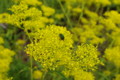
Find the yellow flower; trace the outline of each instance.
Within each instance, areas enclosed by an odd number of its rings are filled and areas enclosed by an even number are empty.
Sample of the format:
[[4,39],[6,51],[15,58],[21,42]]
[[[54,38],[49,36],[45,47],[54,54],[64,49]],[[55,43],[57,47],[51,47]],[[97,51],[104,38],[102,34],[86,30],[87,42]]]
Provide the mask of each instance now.
[[4,14],[0,14],[0,23],[12,23],[11,17],[10,14],[6,13],[2,13]]
[[120,80],[120,74],[117,74],[114,80]]
[[[41,29],[34,33],[33,32],[33,38],[31,43],[27,45],[26,52],[28,54],[34,57],[34,59],[40,63],[42,64],[43,70],[56,70],[60,68],[62,66],[65,68],[62,70],[63,74],[68,76],[72,75],[71,72],[72,71],[74,71],[74,69],[83,70],[94,70],[96,69],[96,65],[100,63],[100,61],[98,57],[98,53],[96,48],[92,45],[87,45],[89,44],[83,45],[79,45],[77,49],[74,49],[73,46],[72,34],[64,27],[52,25],[50,26],[46,26],[45,28]],[[92,77],[89,79],[93,80]],[[81,71],[80,74],[82,74]]]
[[19,39],[16,43],[20,45],[26,44],[25,43],[25,41],[21,39]]
[[50,16],[54,14],[55,13],[55,9],[49,7],[44,5],[42,5],[41,8],[43,12],[44,15],[46,16]]
[[33,6],[37,5],[41,5],[43,3],[38,0],[14,0],[14,2],[18,2],[16,3],[22,2],[29,5],[35,5]]
[[85,13],[89,18],[93,20],[97,20],[99,17],[97,13],[91,11],[86,9],[85,12]]
[[34,80],[35,79],[41,79],[42,75],[42,72],[39,70],[35,70],[33,73]]
[[48,69],[52,69],[52,70],[59,66],[59,65],[63,65],[67,63],[66,61],[68,61],[70,53],[70,48],[72,48],[72,46],[73,42],[71,38],[72,36],[69,31],[66,31],[68,30],[64,27],[57,26],[54,25],[48,26],[46,28],[39,31],[33,34],[35,35],[33,36],[34,40],[33,43],[32,43],[28,45],[26,50],[27,54],[33,55],[33,56],[35,60],[40,62],[42,64],[43,68]]
[[64,14],[55,14],[55,18],[59,19],[59,20],[63,18],[64,18]]
[[[74,40],[79,42],[82,43],[87,43],[96,44],[103,43],[104,42],[104,38],[102,37],[97,36],[101,34],[99,33],[103,28],[104,27],[99,25],[98,27],[98,25],[94,25],[94,23],[91,23],[93,24],[89,26],[89,23],[88,25],[84,25],[81,27],[76,27],[71,29],[73,30],[71,30],[74,36],[73,37]],[[89,35],[88,36],[88,34],[89,34]]]
[[82,12],[82,9],[77,7],[78,8],[73,8],[72,11],[76,13],[78,13]]
[[119,5],[120,4],[120,0],[112,0],[112,1],[114,4]]
[[16,55],[15,54],[15,52],[6,48],[4,48],[4,47],[0,45],[0,80],[9,80],[8,75],[7,77],[7,73],[10,68],[10,64],[12,61],[12,56]]
[[89,80],[87,79],[91,80],[95,80],[95,79],[92,73],[83,71],[81,70],[79,70],[75,72],[74,76],[74,80]]
[[53,18],[49,18],[48,21],[48,22],[52,24],[53,22],[54,24],[54,19]]
[[45,24],[49,24],[47,23],[51,24],[54,23],[54,19],[53,18],[49,18],[46,16],[50,16],[54,14],[55,12],[56,11],[52,8],[42,5],[41,7],[43,11],[43,13],[45,16],[42,15],[42,11],[41,11],[35,7],[34,6],[30,7],[27,6],[30,6],[26,3],[21,1],[22,2],[20,2],[17,4],[12,6],[9,10],[12,11],[12,14],[7,14],[5,13],[0,15],[0,23],[6,23],[14,25],[22,29],[24,29],[24,31],[32,30],[31,31],[31,32],[35,32],[40,29],[45,27]]
[[100,63],[98,56],[98,53],[96,48],[92,45],[85,44],[87,45],[84,44],[80,46],[79,45],[75,53],[75,61],[76,59],[78,63],[79,61],[79,66],[80,66],[84,69],[92,69],[97,68],[95,66]]
[[0,44],[3,44],[4,42],[3,38],[1,36],[0,38]]
[[[75,68],[73,68],[69,71],[63,71],[63,73],[64,73],[66,77],[70,76],[73,76],[74,80],[89,80],[87,79],[91,80],[95,80],[95,79],[94,75],[90,72],[84,71],[81,69]],[[67,75],[68,75],[68,76],[67,76]]]
[[114,30],[114,32],[117,28],[116,24],[111,20],[113,19],[103,19],[99,22],[102,22],[100,23],[104,25],[106,30],[109,31],[110,30]]
[[120,18],[120,13],[117,12],[117,11],[111,10],[113,11],[106,12],[104,15],[109,18],[116,24],[120,24],[120,20],[119,16]]
[[84,18],[81,18],[81,22],[85,24],[89,23],[89,22],[86,18],[82,17]]
[[108,61],[112,62],[117,66],[115,67],[120,67],[120,63],[119,65],[120,61],[120,47],[118,46],[115,47],[106,49],[105,52],[105,57],[106,57]]
[[108,0],[96,0],[93,2],[100,4],[102,4],[104,6],[111,5],[111,2]]

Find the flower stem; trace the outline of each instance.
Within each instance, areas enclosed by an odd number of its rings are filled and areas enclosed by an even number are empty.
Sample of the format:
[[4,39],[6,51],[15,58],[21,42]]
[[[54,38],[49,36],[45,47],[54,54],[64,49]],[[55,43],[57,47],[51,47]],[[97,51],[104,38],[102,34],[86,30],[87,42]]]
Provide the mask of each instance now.
[[66,13],[66,12],[60,0],[58,0],[58,2],[65,16],[67,20],[67,24],[71,27],[68,28],[72,28],[72,25],[70,20],[67,14]]
[[[32,54],[30,56],[30,80],[33,80],[33,73],[32,64],[33,66]],[[33,43],[31,39],[27,30],[25,30],[26,33],[31,43]]]

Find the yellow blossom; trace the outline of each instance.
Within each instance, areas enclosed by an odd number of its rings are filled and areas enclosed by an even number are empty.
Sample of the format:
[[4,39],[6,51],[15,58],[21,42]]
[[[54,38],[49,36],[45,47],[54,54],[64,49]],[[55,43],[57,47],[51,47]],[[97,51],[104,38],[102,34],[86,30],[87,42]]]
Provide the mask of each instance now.
[[120,63],[119,65],[120,61],[120,47],[118,46],[115,47],[106,49],[105,52],[105,57],[106,57],[108,61],[112,62],[117,66],[115,67],[120,67]]
[[70,60],[69,54],[70,56],[70,48],[72,48],[72,46],[73,42],[71,38],[72,36],[69,31],[67,31],[65,27],[56,26],[54,25],[50,25],[52,26],[47,26],[46,28],[39,31],[34,34],[33,38],[35,39],[34,42],[34,43],[29,44],[27,49],[26,50],[27,54],[33,55],[34,59],[40,62],[45,69],[54,69],[60,65],[62,65],[66,64],[66,60],[67,62],[69,58]]
[[116,75],[114,80],[120,80],[120,74],[118,74]]
[[15,54],[15,52],[6,48],[4,48],[4,47],[0,45],[0,80],[8,80],[10,78],[7,77],[7,73],[10,67],[10,63],[12,62],[12,56],[16,55]]
[[41,79],[42,75],[42,72],[39,70],[35,70],[33,73],[34,80],[35,79]]
[[42,5],[41,8],[42,10],[44,15],[46,16],[50,16],[54,14],[55,12],[55,10],[54,9],[44,5]]
[[1,36],[0,38],[0,44],[3,44],[4,42],[3,38]]

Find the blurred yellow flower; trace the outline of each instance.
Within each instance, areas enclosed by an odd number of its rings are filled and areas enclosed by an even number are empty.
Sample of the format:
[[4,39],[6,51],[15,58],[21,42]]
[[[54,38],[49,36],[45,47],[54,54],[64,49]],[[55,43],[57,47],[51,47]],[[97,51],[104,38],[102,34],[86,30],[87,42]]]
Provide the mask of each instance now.
[[46,16],[50,16],[54,14],[55,13],[55,9],[53,8],[47,7],[49,6],[42,5],[41,8],[42,10],[44,15]]
[[41,79],[42,75],[42,72],[39,70],[35,70],[33,73],[34,80],[35,79]]
[[120,63],[119,65],[120,61],[120,47],[118,46],[111,48],[107,48],[105,51],[105,56],[109,61],[113,62],[116,66],[116,67],[120,67]]
[[4,42],[3,38],[1,36],[0,38],[0,44],[3,44]]

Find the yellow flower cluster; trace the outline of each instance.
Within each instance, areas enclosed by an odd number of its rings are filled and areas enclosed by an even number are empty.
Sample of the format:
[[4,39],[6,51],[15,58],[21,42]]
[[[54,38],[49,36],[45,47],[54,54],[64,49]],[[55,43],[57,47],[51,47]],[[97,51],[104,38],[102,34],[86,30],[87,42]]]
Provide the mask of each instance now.
[[120,4],[120,0],[111,0],[113,3],[119,5]]
[[[42,65],[42,69],[46,71],[53,70],[60,70],[64,75],[68,77],[70,76],[74,77],[75,80],[93,80],[95,79],[93,73],[92,75],[92,70],[96,69],[96,65],[100,64],[100,61],[98,57],[99,53],[101,53],[100,58],[103,54],[104,55],[106,59],[112,63],[118,68],[120,68],[120,54],[119,56],[120,50],[120,17],[119,8],[120,0],[57,0],[51,1],[52,5],[54,8],[48,6],[47,1],[35,0],[13,0],[15,1],[15,5],[14,5],[10,8],[11,14],[6,13],[0,14],[0,23],[6,23],[14,25],[24,30],[29,37],[31,43],[27,45],[26,49],[26,53],[31,56]],[[6,77],[6,73],[9,69],[8,65],[9,65],[12,60],[11,56],[15,55],[13,54],[7,54],[3,55],[2,53],[10,53],[11,50],[7,49],[2,46],[0,46],[0,63],[4,66],[1,66],[0,67],[3,71],[5,73],[5,77]],[[43,73],[38,70],[37,70],[35,71],[34,71],[33,75],[35,79],[40,79]],[[103,72],[106,76],[110,76],[111,72],[108,69],[103,71]],[[57,26],[55,25],[45,26],[54,23],[68,26],[67,28],[65,27]],[[16,43],[16,45],[23,46],[24,42],[25,41],[19,40]],[[4,43],[4,41],[0,36],[0,45]],[[6,60],[2,59],[2,56],[7,56],[10,55],[9,57],[6,57]],[[98,52],[96,47],[92,46],[97,45],[100,52]],[[1,80],[4,75],[0,73],[0,78]],[[119,11],[111,9],[115,7]],[[23,48],[19,47],[15,49],[23,50],[21,49]],[[120,76],[116,76],[116,80],[118,80]],[[7,67],[6,69],[2,69],[3,67]],[[67,30],[68,27],[70,31]],[[82,43],[86,43],[87,44],[82,44]],[[56,4],[56,3],[60,5],[56,5]],[[3,63],[8,63],[6,64]]]
[[[74,35],[73,37],[74,41],[82,43],[87,43],[96,44],[103,43],[104,42],[104,38],[98,36],[100,35],[98,31],[97,33],[96,30],[99,31],[103,28],[101,27],[103,26],[91,25],[92,26],[86,25],[81,26],[84,28],[78,27],[76,27],[72,29],[72,31]],[[99,28],[98,29],[98,27],[99,27]],[[88,34],[89,34],[89,35],[88,36]]]
[[68,62],[66,67],[68,67],[62,71],[65,75],[66,76],[74,76],[74,79],[77,80],[86,80],[88,77],[90,80],[94,80],[94,77],[92,73],[87,71],[91,70],[95,70],[96,69],[96,65],[99,64],[100,64],[100,62],[98,58],[98,53],[96,49],[93,45],[83,44],[79,46],[78,47],[75,51],[75,52],[71,54],[72,56],[70,61]]
[[120,45],[120,35],[119,37],[120,31],[119,25],[120,23],[120,17],[119,19],[120,15],[117,11],[110,11],[108,12],[107,12],[104,14],[106,18],[100,20],[102,21],[100,21],[101,23],[105,28],[107,32],[107,35],[111,37],[113,40],[113,45],[116,46]]
[[[81,20],[82,26],[80,25],[76,25],[73,29],[72,27],[71,31],[73,34],[74,35],[73,38],[75,42],[84,43],[98,44],[102,44],[103,43],[108,39],[106,38],[109,37],[113,40],[113,45],[118,46],[116,45],[120,45],[120,35],[119,37],[120,31],[119,25],[120,23],[120,18],[119,20],[120,14],[116,11],[112,11],[114,10],[106,12],[105,11],[104,17],[100,16],[96,13],[87,9],[85,9],[84,12],[85,17],[82,17]],[[106,37],[104,36],[108,36]]]
[[107,59],[108,60],[111,62],[112,62],[117,66],[115,67],[120,67],[120,63],[119,65],[120,61],[120,47],[118,46],[115,47],[106,49],[105,52],[105,56]]
[[35,79],[41,79],[42,75],[42,72],[39,70],[35,70],[33,73],[34,80]]
[[57,14],[56,13],[55,18],[59,20],[63,18],[64,18],[64,14]]
[[4,42],[3,38],[1,36],[0,38],[0,44],[3,44]]
[[120,24],[120,20],[119,22],[120,18],[119,20],[120,14],[120,13],[116,12],[118,11],[111,10],[113,11],[106,12],[104,15],[108,18],[109,18],[116,24]]
[[12,8],[9,9],[14,13],[11,15],[6,15],[4,16],[6,17],[2,16],[3,19],[1,19],[6,21],[3,21],[3,22],[15,25],[19,27],[23,27],[21,26],[24,25],[26,21],[36,21],[34,20],[39,19],[40,16],[41,18],[41,11],[40,11],[37,9],[33,7],[33,8],[28,9],[28,5],[24,4],[25,3],[21,3],[18,5],[13,5]]
[[17,40],[15,44],[16,46],[16,51],[20,51],[24,48],[25,42],[25,40],[20,39],[18,40]]
[[17,3],[22,2],[26,3],[25,4],[37,6],[35,5],[41,5],[43,3],[38,0],[12,0]]
[[96,2],[94,3],[100,4],[104,6],[110,5],[111,4],[110,0],[93,0],[94,2],[92,3]]
[[[14,5],[9,9],[12,13],[13,14],[9,14],[5,13],[0,15],[0,23],[6,23],[18,26],[18,27],[23,29],[27,31],[28,30],[32,30],[33,32],[39,29],[44,27],[46,23],[47,24],[50,23],[48,24],[54,23],[54,19],[50,17],[52,15],[55,13],[55,10],[52,8],[42,5],[40,6],[42,10],[42,11],[37,8],[34,6],[29,7],[30,4],[26,3],[24,2],[26,1],[21,1],[17,4],[19,5]],[[44,15],[45,16],[42,16],[42,12]],[[29,2],[28,0],[27,2]],[[48,17],[49,16],[49,19]]]
[[50,16],[54,14],[55,12],[56,11],[52,8],[48,7],[44,5],[41,6],[44,16],[45,15],[46,16]]
[[11,79],[7,77],[7,73],[10,67],[10,63],[12,62],[12,56],[14,56],[15,52],[6,48],[4,48],[1,44],[0,47],[0,80],[9,80]]
[[77,70],[79,71],[74,72],[75,77],[74,80],[89,80],[87,79],[91,80],[95,80],[94,75],[92,73],[83,71],[81,70]]
[[73,42],[71,38],[72,36],[69,31],[67,31],[65,27],[56,26],[54,25],[50,25],[52,26],[47,26],[46,28],[39,31],[35,33],[33,37],[34,37],[34,42],[28,45],[26,51],[28,54],[33,55],[34,59],[40,62],[44,68],[49,69],[47,68],[51,69],[54,69],[60,65],[62,65],[66,64],[69,59],[70,52],[70,48],[72,48],[72,46]]
[[85,71],[81,69],[76,68],[72,68],[72,69],[68,71],[69,70],[64,70],[63,73],[66,74],[64,75],[68,77],[69,75],[74,77],[74,80],[87,80],[87,79],[91,80],[95,80],[95,79],[94,75],[90,72]]
[[117,74],[114,80],[119,80],[120,78],[120,74]]
[[[74,53],[74,50],[73,45],[72,34],[64,27],[57,26],[53,25],[49,26],[45,27],[47,28],[42,29],[39,31],[33,34],[33,38],[34,38],[31,44],[28,44],[26,50],[27,54],[29,54],[34,57],[35,60],[40,62],[45,70],[54,70],[59,69],[59,67],[63,66],[64,68],[64,70],[62,72],[66,75],[71,76],[69,75],[75,76],[72,71],[79,70],[93,70],[97,67],[94,67],[101,62],[99,60],[98,57],[98,53],[95,47],[91,45],[84,45],[78,46]],[[80,72],[77,72],[81,74],[84,73],[84,71]],[[88,73],[86,72],[85,72],[86,74]],[[91,80],[93,80],[92,77]],[[89,73],[88,74],[89,76]],[[87,78],[87,75],[86,76]],[[85,79],[85,76],[84,77]]]
[[[97,5],[99,5],[106,6],[111,4],[111,1],[109,0],[88,0],[90,1],[84,0],[68,0],[70,1],[66,0],[62,0],[60,1],[65,1],[68,5],[77,4],[75,3],[83,4],[87,4],[87,6],[91,6],[92,4]],[[117,1],[118,1],[119,0],[117,0]],[[114,0],[114,2],[115,2],[115,1]]]
[[74,55],[76,56],[73,56],[78,63],[80,67],[81,65],[81,69],[82,68],[85,69],[83,68],[88,69],[94,69],[95,65],[100,63],[98,56],[98,53],[96,49],[93,45],[86,45],[88,44],[84,45],[84,44],[80,46],[79,45]]

